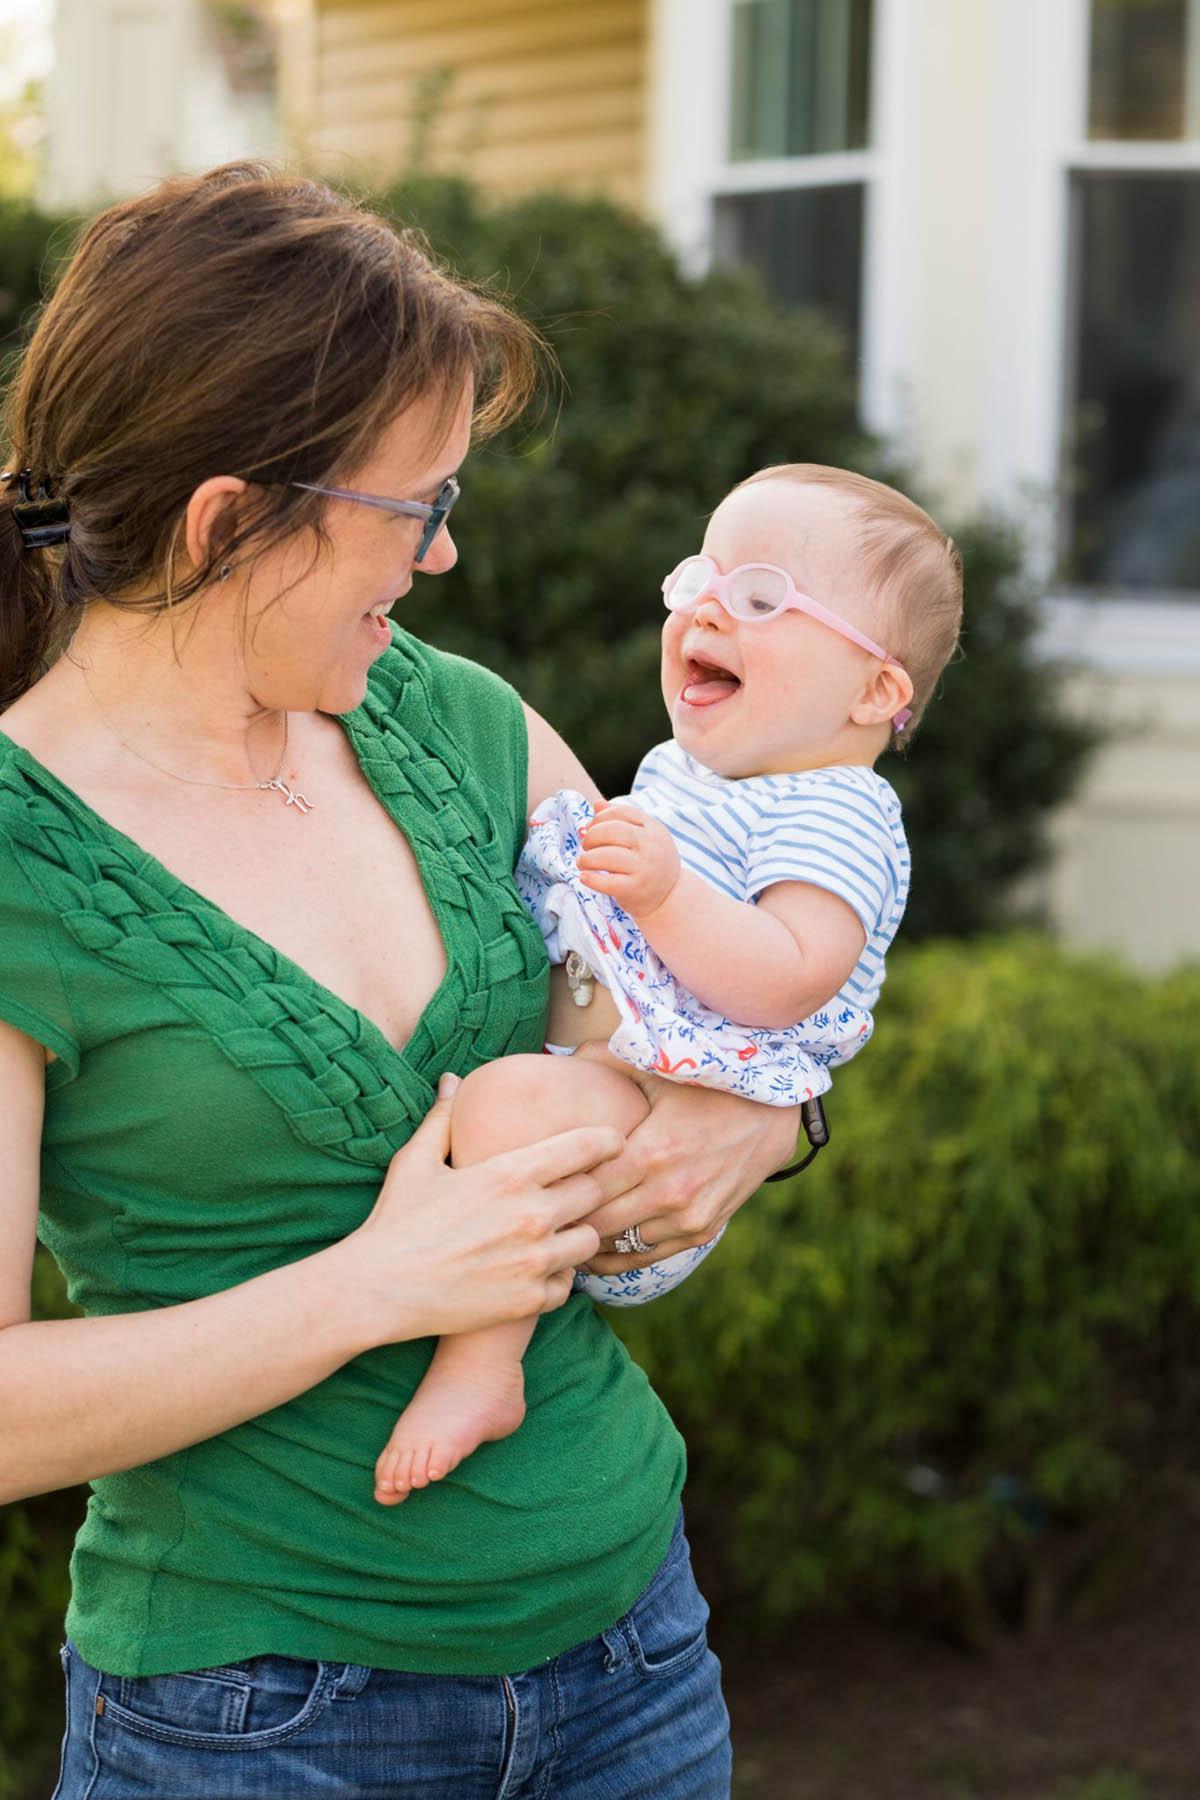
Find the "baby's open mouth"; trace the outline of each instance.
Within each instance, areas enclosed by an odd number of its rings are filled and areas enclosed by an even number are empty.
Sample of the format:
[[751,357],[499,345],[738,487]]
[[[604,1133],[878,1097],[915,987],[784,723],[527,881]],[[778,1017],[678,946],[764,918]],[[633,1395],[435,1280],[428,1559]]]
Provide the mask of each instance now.
[[688,658],[685,663],[685,678],[680,697],[685,703],[695,706],[708,706],[726,699],[739,690],[741,681],[728,670],[700,659]]

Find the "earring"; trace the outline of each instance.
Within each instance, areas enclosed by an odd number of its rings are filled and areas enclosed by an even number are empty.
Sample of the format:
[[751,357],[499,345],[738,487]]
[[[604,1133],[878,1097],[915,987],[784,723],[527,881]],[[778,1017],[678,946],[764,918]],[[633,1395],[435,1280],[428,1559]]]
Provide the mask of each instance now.
[[219,571],[219,578],[222,582],[228,580],[232,574],[232,566],[227,563],[222,565]]

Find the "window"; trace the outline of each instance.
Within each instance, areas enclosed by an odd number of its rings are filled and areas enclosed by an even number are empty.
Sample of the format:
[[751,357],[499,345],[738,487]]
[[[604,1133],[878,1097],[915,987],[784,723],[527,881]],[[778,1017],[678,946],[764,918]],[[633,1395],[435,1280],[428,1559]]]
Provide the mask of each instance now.
[[716,179],[714,240],[718,256],[757,266],[771,291],[787,303],[819,310],[844,330],[852,358],[859,359],[867,194],[871,176],[869,105],[873,0],[732,0],[728,152]]
[[736,160],[790,156],[808,156],[866,148],[871,0],[735,0],[732,58],[731,156]]
[[1195,0],[1091,0],[1086,140],[1071,169],[1071,293],[1069,327],[1072,369],[1067,447],[1073,498],[1067,524],[1066,571],[1081,583],[1160,592],[1200,590],[1200,7]]
[[1198,75],[1194,38],[1196,8],[1183,0],[1094,0],[1091,23],[1088,137],[1097,140],[1174,140],[1197,135]]

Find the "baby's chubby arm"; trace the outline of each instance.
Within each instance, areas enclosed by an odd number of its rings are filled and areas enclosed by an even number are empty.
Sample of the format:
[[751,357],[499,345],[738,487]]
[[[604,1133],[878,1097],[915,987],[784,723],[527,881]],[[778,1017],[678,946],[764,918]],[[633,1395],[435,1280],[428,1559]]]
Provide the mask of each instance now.
[[780,882],[764,890],[755,904],[734,901],[682,866],[677,847],[665,826],[626,801],[604,804],[581,836],[580,877],[583,884],[611,896],[637,923],[647,941],[679,981],[712,1010],[749,1028],[784,1029],[815,1013],[840,990],[855,967],[867,938],[857,913],[839,896],[806,882]]

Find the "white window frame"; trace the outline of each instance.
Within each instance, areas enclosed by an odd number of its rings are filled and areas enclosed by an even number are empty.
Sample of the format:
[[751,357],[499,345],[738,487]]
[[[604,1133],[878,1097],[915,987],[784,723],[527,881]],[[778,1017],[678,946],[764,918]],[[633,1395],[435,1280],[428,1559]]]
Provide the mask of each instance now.
[[[989,36],[990,169],[979,196],[987,218],[985,285],[977,339],[984,366],[973,452],[974,500],[1018,512],[1030,538],[1035,567],[1046,578],[1054,566],[1058,539],[1057,504],[1068,404],[1070,183],[1076,169],[1200,168],[1200,144],[1092,144],[1087,138],[1089,0],[970,0],[985,11]],[[712,257],[713,196],[767,186],[798,186],[847,174],[865,181],[860,399],[864,422],[910,456],[921,457],[922,443],[913,439],[912,388],[920,360],[921,291],[913,267],[921,252],[921,182],[916,105],[924,33],[932,27],[928,0],[876,0],[870,98],[870,149],[844,156],[733,163],[728,160],[731,0],[651,0],[652,47],[648,158],[650,207],[687,266],[700,273]],[[1052,596],[1045,607],[1047,648],[1102,671],[1200,675],[1200,600],[1075,592]]]
[[[1043,334],[1060,374],[1044,390],[1054,398],[1054,419],[1046,424],[1045,467],[1048,488],[1054,488],[1068,448],[1077,346],[1070,339],[1074,313],[1076,271],[1071,268],[1071,186],[1077,173],[1200,173],[1200,139],[1150,142],[1090,139],[1088,135],[1091,0],[1059,0],[1059,75],[1066,135],[1052,170],[1057,191],[1051,209],[1059,249],[1051,269],[1051,302],[1047,315],[1057,328]],[[1200,596],[1088,589],[1065,589],[1051,596],[1046,608],[1046,648],[1109,674],[1160,674],[1182,677],[1200,676]],[[1067,527],[1066,518],[1056,521],[1055,542]]]
[[862,183],[864,196],[860,313],[860,408],[868,426],[891,436],[901,431],[900,402],[909,341],[904,226],[900,203],[903,193],[905,73],[913,39],[909,16],[921,0],[874,0],[867,148],[859,151],[733,161],[729,156],[731,93],[730,72],[733,0],[655,0],[652,9],[652,58],[649,174],[650,206],[686,265],[699,273],[713,257],[715,201],[727,196]]

